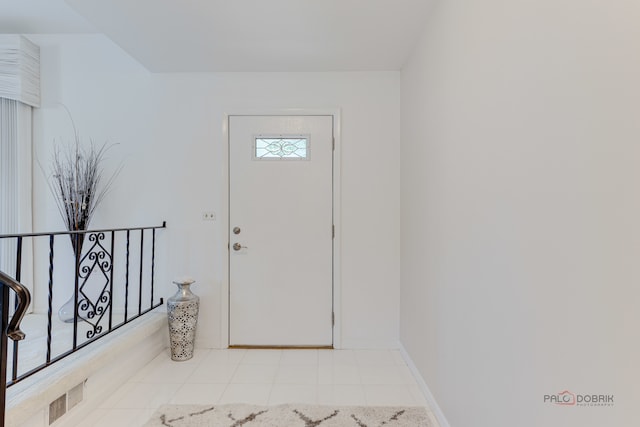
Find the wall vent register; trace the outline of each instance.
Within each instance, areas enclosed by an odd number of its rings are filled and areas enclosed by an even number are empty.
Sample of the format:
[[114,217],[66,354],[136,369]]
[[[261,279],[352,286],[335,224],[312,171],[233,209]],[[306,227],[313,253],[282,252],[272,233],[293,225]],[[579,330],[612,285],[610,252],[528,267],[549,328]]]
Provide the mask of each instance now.
[[254,140],[254,145],[253,156],[254,160],[309,160],[310,152],[310,142],[308,136],[257,136]]

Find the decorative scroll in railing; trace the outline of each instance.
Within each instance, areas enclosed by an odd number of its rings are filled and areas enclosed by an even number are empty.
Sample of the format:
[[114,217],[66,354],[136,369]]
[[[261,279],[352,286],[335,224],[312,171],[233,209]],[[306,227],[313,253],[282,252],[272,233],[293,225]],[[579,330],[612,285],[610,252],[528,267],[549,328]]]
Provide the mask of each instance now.
[[[161,305],[165,302],[153,291],[156,259],[156,230],[167,227],[164,222],[161,226],[94,230],[71,232],[37,233],[0,235],[0,269],[16,272],[12,279],[32,287],[33,302],[22,326],[28,337],[23,341],[8,343],[7,387],[17,383]],[[10,308],[18,307],[16,299]]]

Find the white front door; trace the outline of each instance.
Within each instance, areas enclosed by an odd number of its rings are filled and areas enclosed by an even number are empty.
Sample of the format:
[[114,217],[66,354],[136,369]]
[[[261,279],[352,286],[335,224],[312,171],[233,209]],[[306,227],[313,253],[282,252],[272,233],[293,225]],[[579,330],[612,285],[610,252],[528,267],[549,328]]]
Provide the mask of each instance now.
[[333,116],[229,116],[230,217],[229,234],[230,265],[229,346],[332,346],[333,266]]

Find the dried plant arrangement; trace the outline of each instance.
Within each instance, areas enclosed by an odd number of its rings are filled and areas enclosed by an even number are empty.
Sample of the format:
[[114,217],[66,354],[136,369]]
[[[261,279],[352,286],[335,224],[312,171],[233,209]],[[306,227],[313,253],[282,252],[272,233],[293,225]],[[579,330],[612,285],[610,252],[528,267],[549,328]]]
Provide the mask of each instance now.
[[[50,189],[54,196],[58,209],[68,231],[82,231],[87,229],[95,211],[109,191],[115,179],[122,169],[122,164],[110,175],[105,179],[103,164],[107,151],[114,145],[105,143],[97,145],[90,139],[88,145],[84,145],[70,114],[69,115],[74,133],[74,139],[66,144],[54,141],[54,151],[51,162],[50,175],[51,179],[47,181]],[[70,237],[76,258],[80,255],[84,238],[84,234],[72,235]]]

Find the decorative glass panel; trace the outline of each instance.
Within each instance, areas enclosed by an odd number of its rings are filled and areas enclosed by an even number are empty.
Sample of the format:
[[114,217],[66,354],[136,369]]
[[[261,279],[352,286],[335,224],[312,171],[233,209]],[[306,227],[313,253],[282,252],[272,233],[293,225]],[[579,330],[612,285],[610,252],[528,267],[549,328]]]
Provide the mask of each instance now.
[[290,137],[279,138],[271,137],[256,137],[255,142],[255,159],[307,159],[309,154],[308,138],[304,137],[298,137],[294,138]]

